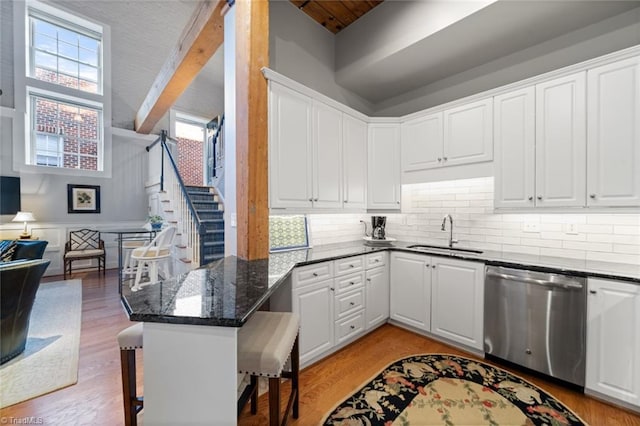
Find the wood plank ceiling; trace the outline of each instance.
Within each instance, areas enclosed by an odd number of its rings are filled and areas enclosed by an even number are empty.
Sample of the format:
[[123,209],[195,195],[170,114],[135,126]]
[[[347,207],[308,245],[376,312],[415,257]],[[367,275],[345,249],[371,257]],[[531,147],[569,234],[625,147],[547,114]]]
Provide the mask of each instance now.
[[291,0],[291,2],[310,17],[333,33],[337,33],[380,4],[384,0]]

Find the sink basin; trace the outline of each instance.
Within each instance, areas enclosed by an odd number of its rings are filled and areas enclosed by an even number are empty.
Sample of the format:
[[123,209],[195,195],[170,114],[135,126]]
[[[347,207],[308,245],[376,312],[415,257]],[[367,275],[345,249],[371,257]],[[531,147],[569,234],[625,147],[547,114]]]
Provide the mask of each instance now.
[[457,252],[467,254],[481,254],[482,250],[471,249],[469,248],[455,247],[432,245],[421,245],[411,245],[407,247],[410,248],[427,251],[436,252],[440,252],[453,253]]

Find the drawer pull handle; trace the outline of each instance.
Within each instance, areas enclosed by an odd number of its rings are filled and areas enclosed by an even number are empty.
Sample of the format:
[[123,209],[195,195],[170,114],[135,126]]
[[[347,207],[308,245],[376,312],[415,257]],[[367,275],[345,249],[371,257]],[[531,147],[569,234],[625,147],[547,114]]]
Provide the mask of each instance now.
[[350,285],[354,285],[355,283],[352,281],[349,282]]
[[380,259],[375,259],[374,262],[378,263],[379,261],[380,263]]
[[349,265],[350,268],[354,268],[354,265],[352,264]]
[[318,277],[318,274],[315,272],[314,271],[312,275],[315,277]]
[[356,304],[354,302],[350,302],[350,306],[354,306]]
[[331,287],[330,288],[331,291],[335,291],[335,288]]
[[424,265],[428,268],[430,267],[430,264],[428,264]]
[[355,329],[355,327],[356,326],[352,325],[351,324],[350,329],[354,330],[352,329]]
[[372,281],[371,278],[367,278],[366,280],[370,282]]

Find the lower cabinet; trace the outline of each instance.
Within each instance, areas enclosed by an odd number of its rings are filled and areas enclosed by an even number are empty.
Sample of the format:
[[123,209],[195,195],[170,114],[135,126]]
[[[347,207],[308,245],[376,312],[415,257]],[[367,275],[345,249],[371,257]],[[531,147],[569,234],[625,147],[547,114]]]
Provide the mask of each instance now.
[[484,264],[454,259],[432,257],[431,314],[431,333],[479,350],[483,350],[484,274]]
[[389,317],[389,271],[387,266],[383,266],[365,271],[365,328],[369,330],[387,321]]
[[391,256],[391,275],[390,317],[397,321],[476,349],[483,348],[484,263],[411,253],[395,252]]
[[303,363],[331,349],[334,344],[334,296],[333,279],[300,288],[294,288],[292,296],[292,310],[300,316],[300,362]]
[[400,252],[392,252],[391,257],[390,282],[390,318],[425,331],[430,331],[431,283],[431,258],[425,255]]
[[588,281],[587,320],[586,389],[594,391],[606,397],[614,398],[640,408],[640,284],[590,278]]

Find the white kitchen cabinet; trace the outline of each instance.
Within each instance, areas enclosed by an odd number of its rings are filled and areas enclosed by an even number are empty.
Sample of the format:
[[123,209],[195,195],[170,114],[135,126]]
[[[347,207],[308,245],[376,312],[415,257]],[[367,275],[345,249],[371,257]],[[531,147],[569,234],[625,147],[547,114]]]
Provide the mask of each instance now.
[[493,98],[488,98],[445,110],[443,114],[444,128],[442,165],[449,166],[493,160]]
[[536,85],[536,206],[547,207],[580,207],[585,205],[586,173],[586,72],[580,72],[568,76],[541,83]]
[[269,166],[270,208],[302,208],[309,209],[312,205],[312,167],[313,153],[312,130],[312,102],[310,98],[275,82],[270,82],[269,143]]
[[314,208],[342,208],[342,203],[342,136],[342,112],[321,102],[313,101],[313,190],[312,195]]
[[587,74],[588,87],[587,140],[587,206],[636,206],[640,204],[640,57],[635,57],[589,70]]
[[366,210],[367,190],[367,142],[368,134],[367,123],[363,121],[343,113],[343,189],[344,193],[343,200],[343,208],[350,210],[358,210],[362,211]]
[[431,260],[432,273],[431,314],[431,333],[479,350],[483,350],[484,294],[484,264],[480,263],[434,256]]
[[300,362],[304,363],[330,350],[334,344],[334,330],[335,326],[334,309],[334,294],[333,279],[295,289],[296,284],[294,279],[294,288],[292,294],[292,311],[300,316],[300,335],[299,339],[300,351]]
[[590,278],[588,281],[587,330],[586,383],[586,389],[594,391],[606,396],[640,407],[640,284]]
[[413,119],[401,124],[401,163],[403,172],[421,170],[433,168],[442,165],[443,149],[443,112],[438,112]]
[[398,124],[390,123],[374,123],[369,125],[368,134],[368,181],[367,204],[369,209],[400,210],[400,130]]
[[495,151],[494,172],[495,200],[493,205],[497,208],[526,208],[535,206],[535,87],[529,87],[494,97],[494,147]]
[[365,317],[366,329],[369,330],[385,322],[389,317],[389,271],[387,265],[370,269],[365,272]]
[[425,255],[400,252],[392,252],[390,266],[390,318],[425,331],[430,331],[431,307],[431,258]]

